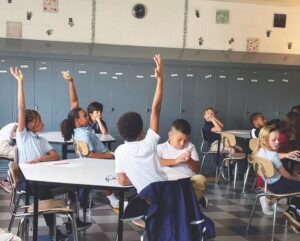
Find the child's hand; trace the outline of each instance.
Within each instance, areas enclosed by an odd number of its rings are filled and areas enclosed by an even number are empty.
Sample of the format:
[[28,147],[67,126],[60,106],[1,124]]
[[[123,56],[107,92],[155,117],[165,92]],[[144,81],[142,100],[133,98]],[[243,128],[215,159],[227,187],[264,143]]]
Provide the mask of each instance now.
[[156,64],[155,73],[155,77],[158,78],[163,78],[163,62],[161,56],[158,54],[157,54],[153,57],[153,61],[154,60]]
[[35,164],[40,162],[40,160],[39,159],[35,159],[30,161],[26,162],[29,164]]
[[10,67],[10,71],[13,76],[19,81],[23,81],[24,79],[23,75],[21,71],[22,70],[20,70],[16,67],[12,68],[14,67]]
[[63,77],[64,79],[69,81],[72,80],[73,80],[73,78],[70,74],[69,71],[62,71]]
[[288,153],[288,158],[295,159],[297,159],[299,157],[300,153],[300,151],[298,150],[294,150],[296,151],[292,151]]

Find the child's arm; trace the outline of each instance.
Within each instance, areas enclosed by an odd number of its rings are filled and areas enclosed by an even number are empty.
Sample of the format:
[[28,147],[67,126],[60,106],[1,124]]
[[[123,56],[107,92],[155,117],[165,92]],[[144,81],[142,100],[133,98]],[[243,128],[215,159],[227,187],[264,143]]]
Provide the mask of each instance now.
[[299,150],[295,150],[287,153],[278,153],[280,159],[290,158],[294,158],[295,159],[299,157],[300,156],[300,152]]
[[89,152],[88,157],[91,158],[106,159],[114,159],[114,155],[110,152]]
[[163,83],[164,79],[163,72],[163,65],[161,56],[158,54],[159,55],[155,55],[153,59],[154,59],[155,63],[156,63],[155,74],[157,81],[155,93],[153,99],[151,111],[150,120],[150,127],[154,132],[158,132],[159,130],[159,122],[161,106],[162,102],[163,92]]
[[117,173],[117,177],[119,178],[117,178],[120,185],[125,186],[129,186],[133,184],[131,182],[125,173]]
[[199,173],[200,168],[199,161],[196,161],[191,158],[187,161],[187,164],[189,168],[190,169],[195,173]]
[[174,159],[160,158],[160,162],[161,166],[175,166],[179,164],[179,163],[186,162],[186,153],[182,153],[182,154],[178,156],[178,157]]
[[294,181],[300,181],[300,176],[291,175],[287,170],[286,172],[286,170],[283,166],[278,169],[278,170],[283,177],[289,180]]
[[13,76],[14,76],[18,83],[18,90],[17,94],[18,98],[18,129],[21,133],[24,130],[25,126],[25,120],[26,108],[24,90],[24,78],[22,72],[16,66],[15,68],[11,67],[10,66],[10,71]]
[[63,74],[63,78],[68,81],[69,91],[70,101],[72,110],[73,109],[79,107],[79,104],[76,90],[73,77],[70,75],[69,71],[63,71],[62,74]]
[[99,118],[96,119],[97,122],[99,126],[101,133],[105,135],[106,133],[107,135],[107,129],[103,124],[101,120],[102,118],[102,113],[101,115],[100,113]]
[[208,120],[215,126],[210,130],[213,132],[218,132],[222,131],[223,127],[223,123],[216,118],[214,117],[212,117]]
[[42,156],[37,159],[26,162],[32,164],[33,164],[41,162],[54,161],[60,160],[60,158],[56,151],[53,149],[51,150],[47,153],[47,155]]

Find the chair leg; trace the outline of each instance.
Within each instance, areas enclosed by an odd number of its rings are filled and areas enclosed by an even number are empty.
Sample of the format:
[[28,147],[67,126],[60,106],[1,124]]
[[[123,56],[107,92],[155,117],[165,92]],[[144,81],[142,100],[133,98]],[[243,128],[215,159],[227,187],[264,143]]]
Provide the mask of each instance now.
[[251,166],[248,162],[248,168],[247,168],[245,176],[243,185],[242,194],[246,193],[245,192],[245,188],[247,181],[249,173]]
[[237,177],[238,165],[238,161],[236,161],[235,166],[234,180],[234,191],[236,188],[236,181]]
[[78,241],[78,234],[77,227],[76,218],[76,214],[72,213],[73,214],[68,214],[68,217],[71,221],[72,227],[73,239],[74,241]]
[[[12,212],[13,213],[16,214],[16,213],[18,209],[21,197],[19,194],[17,197],[17,199]],[[12,216],[8,227],[8,232],[11,232],[12,227],[15,219],[15,217],[12,213]]]
[[207,154],[204,154],[202,160],[200,168],[200,175],[202,173],[202,169],[205,161],[205,159],[207,156]]
[[273,217],[272,232],[271,240],[273,241],[275,229],[276,218],[277,208],[278,201],[276,200],[274,204]]
[[255,202],[254,202],[252,210],[250,216],[248,224],[246,229],[248,232],[252,221],[253,216],[257,203],[258,199],[262,196],[265,196],[265,194],[258,194],[256,197]]

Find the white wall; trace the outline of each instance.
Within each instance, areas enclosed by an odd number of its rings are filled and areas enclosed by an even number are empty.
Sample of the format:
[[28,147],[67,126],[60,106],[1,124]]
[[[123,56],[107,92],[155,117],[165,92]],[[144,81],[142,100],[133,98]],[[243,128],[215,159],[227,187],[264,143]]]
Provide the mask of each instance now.
[[[235,51],[246,51],[246,38],[251,37],[261,38],[259,52],[300,54],[300,7],[293,7],[273,6],[199,0],[189,0],[188,25],[186,48],[224,50],[231,48]],[[181,48],[183,44],[184,0],[97,0],[95,43],[129,45],[167,47]],[[8,4],[6,0],[0,0],[0,37],[6,37],[6,21],[21,21],[23,25],[23,39],[49,40],[90,43],[91,39],[91,24],[92,0],[59,0],[59,13],[47,13],[42,11],[42,0],[12,0],[13,4]],[[149,11],[144,19],[135,19],[132,15],[132,6],[138,2],[144,3]],[[215,24],[215,13],[217,9],[230,9],[230,24]],[[282,13],[287,14],[287,21],[286,28],[273,28],[273,13]],[[33,11],[33,16],[31,21],[26,20],[26,10]],[[75,25],[71,28],[68,24],[68,17],[73,17]],[[272,31],[270,39],[265,36],[267,28]],[[198,39],[201,35],[204,40],[203,46],[199,46]],[[286,47],[289,41],[294,42],[291,51]],[[54,29],[53,34],[49,36],[45,33],[47,29]],[[199,9],[201,18],[196,18],[194,10]],[[228,41],[232,36],[236,41],[230,46]]]

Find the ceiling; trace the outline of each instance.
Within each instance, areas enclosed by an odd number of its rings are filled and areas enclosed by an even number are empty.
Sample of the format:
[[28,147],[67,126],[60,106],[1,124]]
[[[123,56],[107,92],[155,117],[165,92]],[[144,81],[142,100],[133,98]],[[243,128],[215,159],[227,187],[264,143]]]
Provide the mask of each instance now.
[[300,1],[298,0],[208,0],[210,1],[214,1],[231,2],[238,3],[255,4],[270,5],[291,6],[300,6]]

